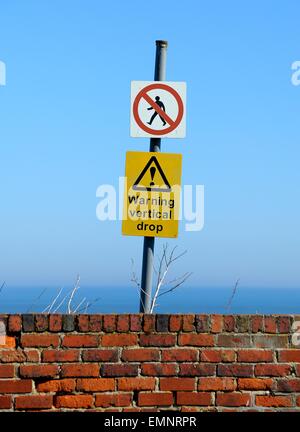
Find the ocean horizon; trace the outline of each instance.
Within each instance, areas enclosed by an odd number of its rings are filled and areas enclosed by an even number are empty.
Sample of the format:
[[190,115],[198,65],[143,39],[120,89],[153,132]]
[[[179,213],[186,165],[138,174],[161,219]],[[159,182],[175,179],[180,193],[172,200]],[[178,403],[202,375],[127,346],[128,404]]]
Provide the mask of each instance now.
[[[161,297],[155,310],[158,313],[215,313],[222,314],[226,313],[241,314],[300,314],[300,289],[294,288],[262,288],[238,287],[231,301],[233,291],[232,288],[194,287],[183,286],[177,290]],[[133,286],[121,287],[81,287],[75,295],[72,303],[74,309],[85,298],[91,305],[86,312],[84,307],[79,307],[78,312],[85,313],[139,313],[139,293],[137,287]],[[51,304],[59,292],[59,288],[35,287],[11,287],[5,286],[0,294],[0,313],[41,313]],[[65,287],[52,310],[52,313],[63,298],[71,291],[71,287]],[[56,313],[66,313],[68,304],[64,303]]]

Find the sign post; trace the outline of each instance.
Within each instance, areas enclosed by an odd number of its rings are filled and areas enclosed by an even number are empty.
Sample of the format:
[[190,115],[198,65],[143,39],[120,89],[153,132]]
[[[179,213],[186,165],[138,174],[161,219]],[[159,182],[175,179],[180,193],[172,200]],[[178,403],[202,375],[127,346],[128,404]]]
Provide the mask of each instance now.
[[[150,313],[151,301],[152,284],[153,272],[154,250],[155,237],[144,237],[142,271],[140,301],[140,313]],[[156,55],[155,64],[154,81],[165,81],[166,77],[166,66],[167,48],[168,44],[167,41],[157,40],[156,43]],[[160,138],[150,138],[150,152],[160,152],[161,140]]]

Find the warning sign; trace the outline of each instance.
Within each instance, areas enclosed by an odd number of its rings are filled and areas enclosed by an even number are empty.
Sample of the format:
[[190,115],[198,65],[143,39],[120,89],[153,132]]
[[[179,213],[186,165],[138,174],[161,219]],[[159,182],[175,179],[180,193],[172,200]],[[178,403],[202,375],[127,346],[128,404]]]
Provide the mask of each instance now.
[[156,82],[132,81],[131,86],[131,137],[157,137],[184,138],[186,126],[185,118],[186,90],[186,83],[182,82]]
[[164,237],[172,237],[174,238],[178,236],[178,226],[180,202],[181,166],[182,156],[179,154],[157,153],[149,152],[127,152],[126,157],[126,175],[122,232],[124,235],[128,235]]
[[[154,192],[154,191],[161,192],[171,192],[171,187],[158,161],[156,156],[152,156],[140,174],[133,186],[133,190],[147,191]],[[149,173],[151,178],[149,181]]]

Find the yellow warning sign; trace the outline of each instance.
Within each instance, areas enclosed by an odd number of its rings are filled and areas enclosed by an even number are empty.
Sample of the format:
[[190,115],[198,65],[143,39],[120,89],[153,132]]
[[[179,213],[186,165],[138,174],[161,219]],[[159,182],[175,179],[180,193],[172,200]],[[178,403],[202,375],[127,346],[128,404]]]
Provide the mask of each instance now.
[[129,235],[159,237],[169,237],[174,238],[178,236],[178,226],[180,203],[181,175],[182,154],[147,152],[127,152],[126,157],[125,190],[123,216],[122,231],[123,235]]

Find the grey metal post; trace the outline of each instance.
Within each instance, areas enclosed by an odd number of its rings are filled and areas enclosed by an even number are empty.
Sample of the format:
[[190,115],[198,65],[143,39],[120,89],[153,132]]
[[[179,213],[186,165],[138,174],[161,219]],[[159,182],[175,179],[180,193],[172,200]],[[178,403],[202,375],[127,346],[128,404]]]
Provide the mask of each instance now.
[[[155,237],[144,237],[143,252],[143,257],[142,272],[141,283],[140,306],[140,312],[149,314],[151,306],[152,281],[153,273],[154,247],[155,241]],[[154,81],[164,81],[166,78],[166,58],[168,41],[156,40],[156,53],[155,66]],[[161,138],[151,138],[149,152],[160,152]]]

